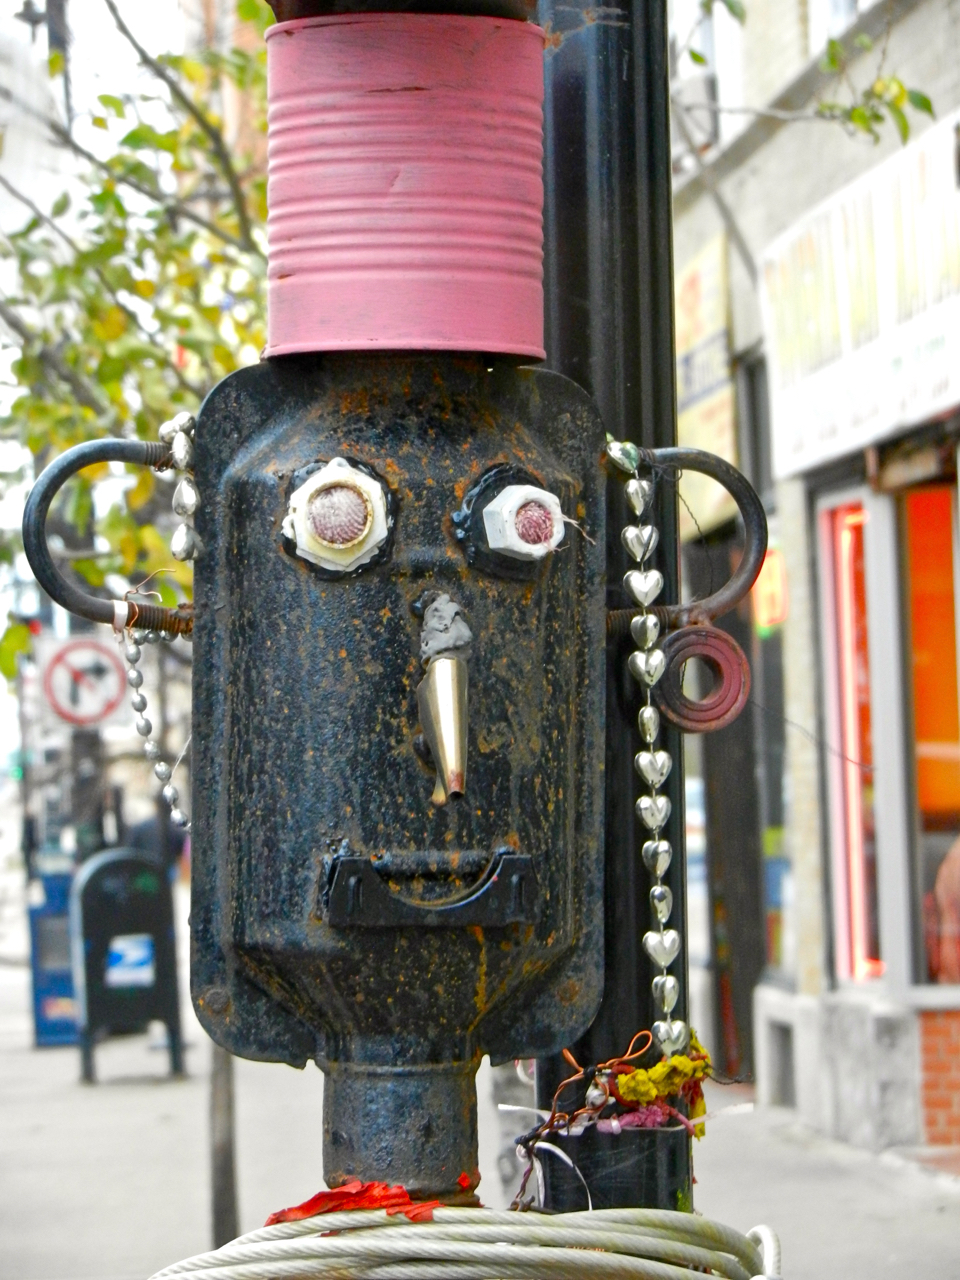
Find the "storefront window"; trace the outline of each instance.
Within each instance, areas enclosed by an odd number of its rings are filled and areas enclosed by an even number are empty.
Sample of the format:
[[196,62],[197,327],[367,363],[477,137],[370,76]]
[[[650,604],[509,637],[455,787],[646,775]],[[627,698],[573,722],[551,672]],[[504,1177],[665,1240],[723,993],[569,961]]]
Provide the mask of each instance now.
[[902,506],[905,534],[907,609],[910,631],[908,648],[914,723],[917,877],[923,944],[922,981],[960,983],[960,713],[958,709],[955,591],[953,486],[937,485],[906,494]]
[[836,732],[839,740],[834,763],[840,813],[835,835],[842,847],[842,856],[835,864],[843,882],[835,886],[835,902],[839,916],[837,966],[842,975],[859,979],[879,976],[883,971],[879,944],[870,673],[864,557],[864,528],[868,514],[858,501],[839,506],[826,513],[832,565],[832,602],[834,615]]

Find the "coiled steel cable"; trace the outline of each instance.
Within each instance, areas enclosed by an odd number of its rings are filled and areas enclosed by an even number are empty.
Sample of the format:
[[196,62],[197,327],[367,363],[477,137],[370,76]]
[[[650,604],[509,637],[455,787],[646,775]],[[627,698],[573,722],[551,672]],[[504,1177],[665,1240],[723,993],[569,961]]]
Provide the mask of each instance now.
[[726,1226],[692,1214],[644,1209],[615,1209],[557,1215],[436,1207],[431,1222],[411,1223],[401,1214],[390,1216],[383,1210],[359,1210],[328,1214],[258,1229],[215,1251],[184,1260],[157,1273],[151,1280],[390,1280],[690,1280],[691,1274],[712,1274],[732,1280],[778,1275],[780,1246],[772,1230],[761,1226],[746,1236]]

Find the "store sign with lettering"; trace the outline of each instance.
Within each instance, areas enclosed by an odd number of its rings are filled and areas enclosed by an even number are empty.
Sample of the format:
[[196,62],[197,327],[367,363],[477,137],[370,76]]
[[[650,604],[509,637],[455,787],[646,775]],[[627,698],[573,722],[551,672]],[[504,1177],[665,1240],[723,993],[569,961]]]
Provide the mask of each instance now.
[[[726,240],[721,234],[713,239],[677,274],[675,289],[677,352],[678,436],[679,444],[709,451],[737,465],[735,400],[730,357]],[[729,494],[712,480],[694,472],[685,472],[680,481],[680,532],[684,541],[716,528],[733,518],[737,509]]]
[[954,114],[807,215],[772,245],[761,261],[761,301],[770,370],[774,471],[779,478],[795,475],[865,447],[946,412],[960,404],[960,191],[957,173],[956,136],[960,113]]

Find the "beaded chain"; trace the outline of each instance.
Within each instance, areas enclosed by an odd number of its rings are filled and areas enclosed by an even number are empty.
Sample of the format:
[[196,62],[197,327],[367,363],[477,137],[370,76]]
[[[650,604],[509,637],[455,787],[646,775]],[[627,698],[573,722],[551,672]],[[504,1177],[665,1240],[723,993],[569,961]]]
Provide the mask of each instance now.
[[[162,797],[170,809],[170,822],[185,833],[191,830],[191,821],[179,803],[181,794],[172,779],[189,745],[189,738],[173,766],[161,759],[161,747],[152,738],[153,726],[147,715],[147,699],[142,690],[144,678],[139,666],[143,645],[174,641],[175,636],[171,633],[133,628],[128,630],[122,642],[123,655],[128,665],[127,682],[132,691],[131,706],[137,714],[136,731],[144,740],[144,755],[152,762],[155,776],[162,785]],[[180,475],[172,500],[172,508],[181,520],[171,539],[171,552],[178,561],[192,561],[202,548],[192,523],[199,501],[192,473],[194,451],[195,417],[184,411],[160,426],[159,439],[170,446],[173,466]],[[183,633],[183,639],[192,641],[191,633]]]
[[662,1016],[651,1028],[665,1055],[682,1053],[690,1041],[689,1028],[684,1021],[670,1017],[680,998],[680,981],[667,971],[680,953],[682,940],[677,929],[666,927],[673,911],[673,891],[662,882],[673,858],[672,846],[661,834],[671,814],[671,800],[659,792],[673,768],[671,754],[657,747],[661,716],[652,701],[652,690],[664,673],[667,659],[657,644],[662,624],[650,608],[664,587],[663,574],[647,565],[659,542],[659,532],[653,524],[642,522],[654,495],[653,481],[639,477],[640,452],[635,444],[607,439],[607,457],[627,478],[625,489],[627,500],[639,523],[623,527],[620,541],[638,567],[628,570],[623,580],[624,589],[641,611],[631,621],[631,635],[638,649],[628,659],[628,669],[644,691],[645,703],[639,711],[638,724],[644,748],[635,755],[634,763],[637,773],[650,790],[636,801],[636,812],[648,835],[642,847],[642,860],[654,880],[649,896],[654,926],[643,935],[643,947],[660,972],[651,982],[655,1003]]

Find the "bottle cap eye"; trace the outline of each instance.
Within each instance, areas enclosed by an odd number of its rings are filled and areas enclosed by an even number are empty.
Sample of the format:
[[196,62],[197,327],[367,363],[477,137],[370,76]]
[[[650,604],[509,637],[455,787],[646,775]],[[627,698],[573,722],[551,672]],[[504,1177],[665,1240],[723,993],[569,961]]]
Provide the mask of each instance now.
[[483,509],[483,524],[489,549],[517,560],[535,561],[543,558],[555,550],[564,537],[564,525],[561,505],[555,495],[546,490],[531,485],[513,484],[503,488]]
[[542,502],[530,501],[523,504],[517,511],[514,522],[517,534],[523,543],[534,546],[550,543],[554,532],[554,515]]
[[366,494],[358,486],[340,482],[334,482],[313,493],[306,506],[306,520],[311,531],[318,540],[331,547],[348,548],[361,541],[369,531],[373,522],[372,504]]
[[340,458],[335,458],[307,478],[291,495],[287,514],[283,522],[283,533],[294,545],[297,555],[327,570],[347,572],[371,561],[389,537],[391,523],[384,488],[377,479]]

